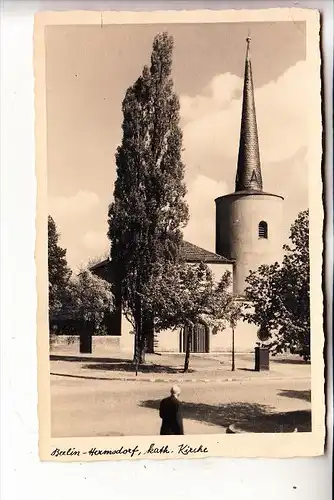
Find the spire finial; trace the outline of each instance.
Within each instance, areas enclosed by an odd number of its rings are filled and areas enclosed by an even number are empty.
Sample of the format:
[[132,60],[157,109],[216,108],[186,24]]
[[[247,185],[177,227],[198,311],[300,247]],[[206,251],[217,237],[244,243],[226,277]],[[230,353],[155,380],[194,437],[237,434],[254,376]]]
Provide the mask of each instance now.
[[258,137],[256,117],[252,73],[252,69],[250,57],[250,44],[251,38],[249,33],[246,39],[247,44],[245,66],[243,97],[241,127],[240,134],[239,151],[237,173],[236,178],[235,191],[248,190],[253,190],[262,191],[262,178],[260,160]]
[[248,61],[250,57],[250,46],[251,40],[250,29],[248,32],[248,36],[246,38],[247,47],[246,52],[246,61]]

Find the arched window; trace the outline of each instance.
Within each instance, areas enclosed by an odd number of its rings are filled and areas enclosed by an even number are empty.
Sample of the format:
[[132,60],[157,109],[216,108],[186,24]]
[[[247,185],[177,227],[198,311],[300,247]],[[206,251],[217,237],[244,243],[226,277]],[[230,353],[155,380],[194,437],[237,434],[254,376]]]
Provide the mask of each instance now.
[[268,226],[267,222],[263,221],[261,221],[258,226],[258,234],[259,238],[268,239]]

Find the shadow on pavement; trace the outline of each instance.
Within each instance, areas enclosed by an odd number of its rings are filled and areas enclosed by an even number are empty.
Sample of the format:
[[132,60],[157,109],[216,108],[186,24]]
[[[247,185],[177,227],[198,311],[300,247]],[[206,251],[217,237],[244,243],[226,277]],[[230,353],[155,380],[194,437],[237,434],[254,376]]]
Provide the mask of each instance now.
[[[135,372],[135,368],[132,362],[123,363],[118,361],[119,362],[111,363],[99,363],[95,364],[83,365],[83,369],[88,369],[106,371],[114,371]],[[138,370],[138,373],[160,373],[172,374],[183,373],[183,370],[181,368],[173,367],[169,367],[164,365],[154,364],[148,364],[146,365],[141,365]],[[192,373],[195,371],[190,369],[189,368],[188,373]]]
[[88,356],[63,355],[50,355],[50,360],[53,361],[77,362],[88,362],[111,363],[116,363],[114,362],[123,363],[130,363],[132,362],[128,359],[112,358],[107,358]]
[[[50,355],[50,360],[53,361],[76,362],[81,363],[89,363],[82,366],[83,369],[99,370],[104,371],[108,371],[135,372],[135,367],[131,359],[109,358],[83,356],[63,355]],[[159,373],[174,374],[183,373],[182,368],[169,366],[149,362],[140,366],[137,373]],[[194,369],[189,369],[187,373],[193,373]]]
[[299,399],[304,401],[311,402],[311,390],[286,390],[282,389],[278,394],[279,396],[283,396],[289,398],[295,399]]
[[[265,405],[245,403],[232,403],[221,405],[212,405],[200,403],[196,403],[182,402],[182,409],[184,418],[186,418],[224,427],[234,424],[242,431],[254,433],[271,433],[292,432],[297,428],[299,432],[311,432],[311,410],[294,411],[281,413],[273,413],[273,408]],[[158,410],[160,402],[160,400],[147,400],[140,403],[141,406]]]
[[302,358],[298,359],[294,359],[284,358],[280,359],[280,358],[271,357],[270,360],[271,363],[287,364],[291,364],[297,365],[295,364],[301,365],[303,365],[307,366],[312,364],[311,363],[307,361],[304,361]]

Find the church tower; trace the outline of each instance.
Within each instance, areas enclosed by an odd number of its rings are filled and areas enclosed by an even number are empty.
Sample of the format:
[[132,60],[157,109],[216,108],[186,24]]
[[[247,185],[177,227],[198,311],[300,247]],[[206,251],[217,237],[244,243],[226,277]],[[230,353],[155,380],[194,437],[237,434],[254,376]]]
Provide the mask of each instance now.
[[216,198],[216,253],[235,261],[233,276],[233,288],[236,295],[242,296],[245,288],[245,279],[248,275],[250,270],[256,270],[261,264],[270,264],[282,260],[283,252],[283,235],[282,226],[283,204],[284,200],[282,196],[264,191],[261,168],[259,143],[257,126],[250,52],[250,37],[247,37],[247,44],[245,66],[242,111],[238,159],[234,193]]

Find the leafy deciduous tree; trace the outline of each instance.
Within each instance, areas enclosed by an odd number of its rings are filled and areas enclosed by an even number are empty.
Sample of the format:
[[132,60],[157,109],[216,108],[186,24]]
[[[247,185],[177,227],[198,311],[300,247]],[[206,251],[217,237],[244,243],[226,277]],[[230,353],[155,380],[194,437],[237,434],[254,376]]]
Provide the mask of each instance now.
[[111,284],[93,274],[89,270],[83,269],[78,276],[71,280],[70,287],[70,299],[63,310],[63,314],[66,318],[75,320],[80,326],[80,348],[81,352],[91,352],[92,348],[92,335],[94,331],[98,331],[101,327],[106,314],[112,312],[114,305],[114,298]]
[[248,285],[245,291],[247,298],[250,302],[245,318],[250,322],[268,330],[271,334],[271,340],[270,344],[273,354],[289,351],[294,354],[298,354],[306,360],[310,360],[310,280],[309,257],[309,232],[308,211],[301,211],[291,227],[290,234],[291,246],[284,245],[285,254],[282,264],[262,265],[258,270],[251,272],[246,281]]
[[164,267],[159,274],[147,287],[145,292],[149,298],[149,304],[154,316],[154,327],[156,332],[170,328],[186,327],[188,333],[184,369],[185,373],[188,369],[190,354],[190,341],[193,329],[198,322],[203,321],[209,326],[222,330],[231,324],[232,318],[236,317],[236,308],[230,288],[231,280],[230,274],[227,270],[223,275],[219,283],[215,282],[212,272],[208,266],[204,264],[193,265],[180,262],[176,265],[172,264]]
[[79,319],[84,321],[93,322],[96,326],[100,325],[103,320],[105,313],[113,311],[114,301],[114,297],[112,291],[112,285],[106,281],[96,276],[86,269],[83,269],[76,278],[72,280],[71,286],[72,292],[72,314]]

